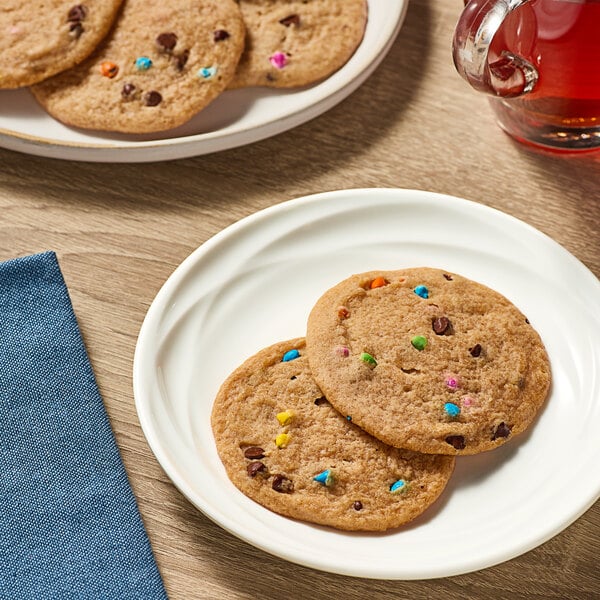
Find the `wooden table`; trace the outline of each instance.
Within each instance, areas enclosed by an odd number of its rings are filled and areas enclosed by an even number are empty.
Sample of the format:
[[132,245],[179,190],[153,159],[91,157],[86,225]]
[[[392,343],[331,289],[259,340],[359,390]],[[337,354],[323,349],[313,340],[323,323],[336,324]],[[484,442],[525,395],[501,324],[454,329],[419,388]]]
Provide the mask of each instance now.
[[485,99],[471,90],[453,70],[450,48],[453,28],[462,5],[460,1],[412,0],[401,34],[382,65],[358,91],[329,112],[301,127],[251,146],[180,161],[149,164],[89,164],[46,159],[0,150],[0,260],[51,249],[57,252],[105,403],[171,600],[293,598],[313,599],[452,598],[599,598],[600,503],[552,540],[516,559],[480,572],[445,579],[416,582],[369,581],[328,574],[291,564],[257,550],[220,529],[187,502],[166,476],[146,443],[137,418],[132,394],[132,362],[137,335],[148,307],[165,280],[184,258],[212,235],[239,219],[278,202],[311,193],[350,187],[395,187],[424,189],[471,199],[514,215],[551,236],[600,276],[600,154],[566,158],[527,150],[502,133],[495,124]]

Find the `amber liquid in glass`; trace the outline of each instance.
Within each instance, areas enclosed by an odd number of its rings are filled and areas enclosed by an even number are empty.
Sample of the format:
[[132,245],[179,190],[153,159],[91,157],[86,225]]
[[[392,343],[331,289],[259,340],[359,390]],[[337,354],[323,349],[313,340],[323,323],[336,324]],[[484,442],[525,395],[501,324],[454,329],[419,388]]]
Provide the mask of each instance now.
[[510,112],[509,118],[519,118],[515,112],[522,111],[522,126],[542,127],[541,135],[558,135],[564,138],[575,136],[574,129],[585,130],[583,134],[583,146],[590,135],[600,138],[600,0],[533,0],[510,13],[495,36],[490,51],[490,62],[500,59],[505,51],[521,56],[534,65],[538,72],[539,78],[533,90],[522,97],[500,102],[495,108],[500,113],[503,107]]

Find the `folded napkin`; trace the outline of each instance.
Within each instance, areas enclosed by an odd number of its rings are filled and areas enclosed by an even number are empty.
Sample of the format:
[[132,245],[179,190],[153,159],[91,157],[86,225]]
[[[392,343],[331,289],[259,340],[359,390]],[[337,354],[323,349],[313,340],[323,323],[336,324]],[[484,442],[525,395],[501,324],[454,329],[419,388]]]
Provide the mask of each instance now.
[[88,599],[125,600],[167,598],[83,343],[65,284],[54,253],[48,252],[0,263],[0,600]]

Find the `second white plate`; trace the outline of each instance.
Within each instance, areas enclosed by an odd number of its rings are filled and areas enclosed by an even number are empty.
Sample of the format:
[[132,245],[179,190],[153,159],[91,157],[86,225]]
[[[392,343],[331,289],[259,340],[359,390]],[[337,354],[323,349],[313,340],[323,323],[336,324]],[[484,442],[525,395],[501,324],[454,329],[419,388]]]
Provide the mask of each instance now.
[[[283,203],[246,218],[207,241],[174,272],[154,300],[139,335],[134,364],[134,391],[139,418],[148,442],[167,474],[194,505],[225,529],[265,551],[304,565],[341,574],[387,579],[416,579],[449,576],[487,567],[519,555],[555,535],[585,511],[600,496],[600,402],[600,311],[600,282],[568,252],[535,229],[507,215],[473,202],[426,192],[382,189],[330,192]],[[455,473],[439,501],[411,525],[382,534],[345,533],[291,520],[270,512],[242,495],[229,481],[216,450],[209,420],[214,397],[226,376],[251,354],[277,341],[304,335],[307,316],[316,299],[329,287],[355,272],[426,265],[454,271],[492,287],[509,298],[528,316],[549,350],[554,382],[548,402],[530,431],[493,452],[458,459]]]

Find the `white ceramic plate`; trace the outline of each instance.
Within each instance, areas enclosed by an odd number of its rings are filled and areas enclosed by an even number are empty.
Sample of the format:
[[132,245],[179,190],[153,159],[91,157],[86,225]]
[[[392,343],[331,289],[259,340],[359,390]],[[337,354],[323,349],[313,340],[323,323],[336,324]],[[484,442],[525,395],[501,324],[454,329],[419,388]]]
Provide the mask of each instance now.
[[[139,335],[134,364],[134,390],[138,414],[148,442],[167,474],[194,505],[225,529],[263,550],[300,564],[337,573],[374,578],[403,579],[442,577],[484,568],[515,557],[554,536],[584,512],[600,496],[600,373],[600,281],[569,253],[545,235],[510,216],[470,201],[421,191],[374,189],[325,193],[279,204],[239,221],[200,246],[168,279],[150,308]],[[457,272],[490,286],[507,296],[527,315],[547,346],[553,371],[553,384],[549,400],[531,430],[493,452],[459,459],[448,487],[435,505],[409,526],[383,534],[351,534],[298,522],[270,512],[242,495],[229,481],[216,452],[210,425],[211,405],[221,383],[242,361],[266,345],[304,334],[307,316],[314,302],[329,287],[355,272],[426,265]]]
[[51,118],[37,103],[28,90],[0,91],[0,146],[10,149],[37,155],[63,159],[102,162],[142,162],[174,159],[210,153],[248,144],[272,136],[299,125],[327,111],[359,87],[376,68],[389,50],[402,25],[408,5],[408,0],[368,0],[369,17],[363,41],[353,56],[341,69],[319,84],[295,90],[279,90],[263,88],[251,88],[226,92],[184,126],[162,134],[132,136],[82,130],[68,127]]

